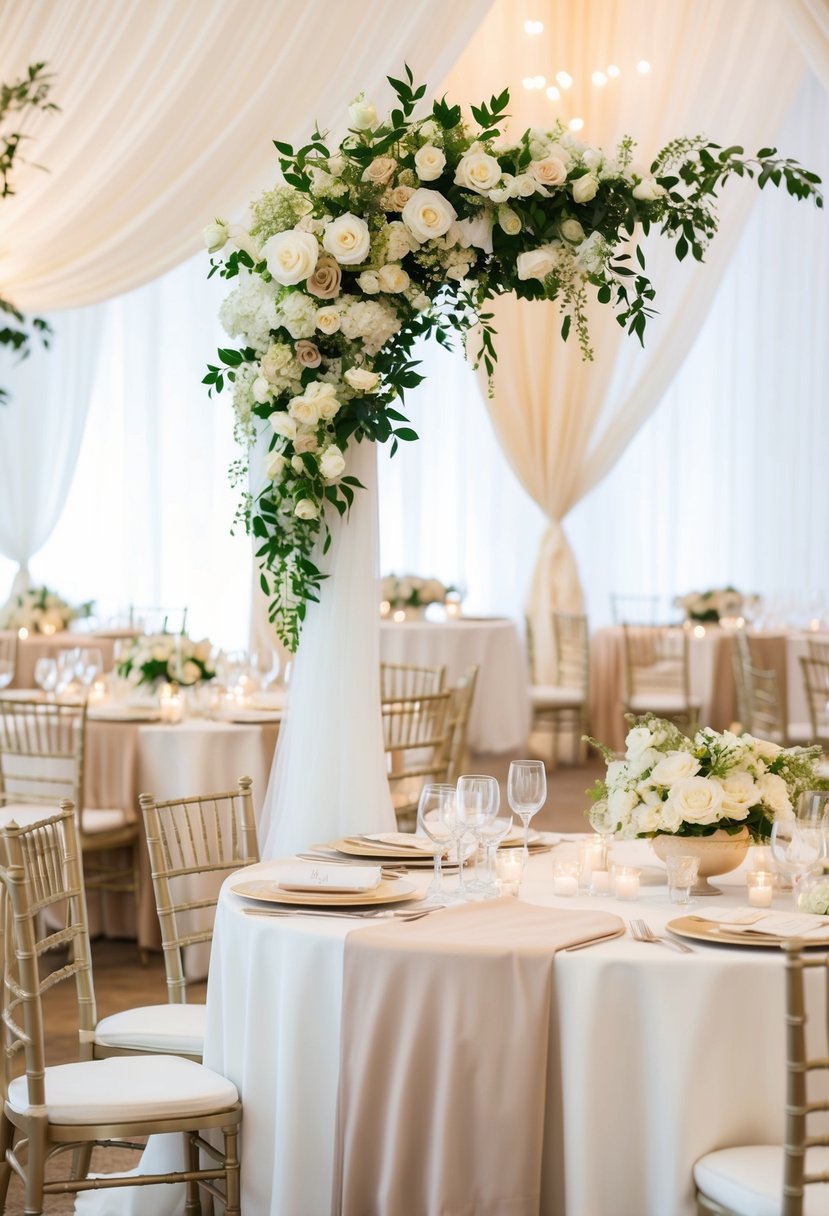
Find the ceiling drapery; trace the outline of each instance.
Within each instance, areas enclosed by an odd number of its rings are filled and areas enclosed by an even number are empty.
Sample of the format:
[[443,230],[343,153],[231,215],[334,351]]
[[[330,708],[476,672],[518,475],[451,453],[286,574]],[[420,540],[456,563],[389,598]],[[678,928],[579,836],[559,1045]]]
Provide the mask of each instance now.
[[491,0],[422,0],[406,6],[375,0],[206,0],[4,0],[0,80],[19,77],[31,61],[45,60],[56,77],[52,95],[63,113],[35,118],[28,129],[36,138],[31,159],[49,168],[47,174],[27,165],[17,174],[18,197],[4,199],[0,237],[0,293],[27,312],[79,307],[125,292],[164,273],[199,249],[201,227],[216,215],[234,214],[277,175],[271,139],[303,140],[316,120],[323,126],[343,123],[347,103],[362,89],[384,102],[389,96],[383,76],[398,73],[406,60],[417,73],[436,81],[449,69]]

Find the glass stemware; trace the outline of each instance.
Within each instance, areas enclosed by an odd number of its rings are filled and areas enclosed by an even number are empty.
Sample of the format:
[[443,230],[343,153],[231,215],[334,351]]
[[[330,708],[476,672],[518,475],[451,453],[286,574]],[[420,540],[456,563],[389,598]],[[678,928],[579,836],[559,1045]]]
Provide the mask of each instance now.
[[796,908],[799,884],[805,876],[817,868],[826,854],[826,844],[821,820],[816,823],[796,818],[778,819],[773,824],[770,839],[771,854],[780,872],[791,880]]
[[279,661],[276,652],[270,648],[259,648],[252,651],[250,655],[250,670],[253,677],[259,681],[260,689],[263,693],[278,674],[279,668]]
[[58,683],[58,665],[55,658],[44,656],[36,661],[34,668],[34,679],[37,684],[50,699]]
[[487,894],[498,894],[496,867],[496,854],[499,846],[509,833],[513,826],[513,818],[511,810],[501,807],[494,817],[486,821],[479,830],[480,838],[484,848],[485,872],[483,887]]
[[464,883],[464,840],[472,837],[476,842],[480,840],[479,831],[486,823],[497,815],[500,799],[500,790],[496,778],[487,775],[471,774],[462,776],[458,779],[454,813],[453,838],[457,839],[459,876],[457,900],[465,900],[468,893]]
[[425,836],[437,846],[433,851],[434,868],[432,881],[425,894],[428,900],[442,899],[442,857],[452,837],[448,823],[453,813],[453,807],[447,807],[448,802],[453,804],[457,793],[454,785],[440,783],[430,783],[423,786],[420,794],[417,817],[417,834]]
[[542,760],[521,760],[511,762],[508,777],[508,801],[513,812],[520,818],[524,828],[523,862],[525,869],[528,861],[529,829],[530,820],[544,804],[547,792],[545,767]]
[[101,650],[95,646],[80,648],[78,661],[76,667],[78,677],[85,688],[89,688],[103,673],[103,658]]

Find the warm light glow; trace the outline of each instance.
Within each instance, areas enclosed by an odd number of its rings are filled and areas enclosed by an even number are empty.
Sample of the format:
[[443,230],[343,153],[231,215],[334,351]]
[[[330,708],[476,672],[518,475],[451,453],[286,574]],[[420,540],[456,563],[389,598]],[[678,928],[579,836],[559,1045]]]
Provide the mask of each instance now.
[[705,627],[701,624],[697,624],[693,629],[693,633],[695,637],[700,638],[704,637],[706,633]]
[[55,625],[50,622],[47,622],[42,625],[42,633],[47,636],[53,635],[56,631]]
[[549,86],[546,90],[546,96],[552,101],[558,101],[561,95],[559,89],[555,86]]
[[594,71],[592,74],[592,82],[597,87],[603,87],[607,84],[608,78],[604,72],[600,71]]
[[644,75],[649,73],[651,69],[651,65],[647,60],[641,59],[636,65],[636,69],[639,73]]
[[568,124],[570,130],[575,132],[581,130],[584,126],[584,120],[579,117],[573,117]]
[[571,88],[573,83],[573,77],[567,72],[562,70],[556,73],[556,80],[561,89],[567,90]]
[[537,89],[543,89],[546,83],[546,78],[542,75],[537,75],[534,79],[534,87]]
[[607,76],[611,78],[617,78],[620,74],[620,68],[615,64],[610,64],[607,68]]
[[404,610],[396,610],[393,615],[393,619],[396,623],[400,623],[406,621],[406,614]]
[[524,77],[522,83],[524,88],[529,91],[543,89],[547,79],[542,75],[538,75],[534,77]]
[[29,634],[27,627],[21,627],[18,632],[19,639],[24,640],[28,638]]
[[527,20],[524,23],[524,31],[529,36],[538,36],[543,32],[544,26],[543,21]]

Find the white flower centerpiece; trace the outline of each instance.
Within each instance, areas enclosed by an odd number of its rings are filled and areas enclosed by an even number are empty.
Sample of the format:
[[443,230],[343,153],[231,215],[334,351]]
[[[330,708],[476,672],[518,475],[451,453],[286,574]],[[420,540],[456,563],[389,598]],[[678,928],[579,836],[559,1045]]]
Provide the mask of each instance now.
[[422,616],[428,606],[435,603],[444,603],[451,588],[434,578],[426,579],[410,574],[400,576],[390,575],[383,578],[381,587],[383,603],[388,604],[390,610],[404,610],[409,615]]
[[692,592],[675,598],[674,605],[683,611],[687,620],[703,623],[718,623],[722,620],[745,620],[756,612],[759,602],[759,597],[755,595],[744,595],[731,586],[719,589],[711,589],[701,592]]
[[117,666],[117,674],[136,689],[142,686],[149,691],[156,690],[163,682],[189,686],[215,678],[215,672],[210,665],[212,645],[208,638],[194,643],[186,634],[159,633],[152,635],[142,635],[133,640],[121,657]]
[[750,735],[703,728],[690,737],[669,721],[649,715],[631,720],[624,759],[617,759],[608,748],[594,740],[589,741],[602,752],[607,763],[606,780],[597,782],[591,793],[594,803],[587,815],[595,828],[626,838],[651,838],[658,856],[670,851],[696,852],[695,842],[726,843],[726,865],[718,857],[700,868],[701,878],[737,867],[750,842],[768,841],[775,818],[794,818],[794,806],[800,793],[825,786],[816,769],[822,748],[786,748]]
[[87,618],[93,613],[94,601],[73,605],[45,586],[28,589],[11,597],[0,610],[0,629],[17,631],[22,637],[31,634],[52,635],[66,630],[72,621]]

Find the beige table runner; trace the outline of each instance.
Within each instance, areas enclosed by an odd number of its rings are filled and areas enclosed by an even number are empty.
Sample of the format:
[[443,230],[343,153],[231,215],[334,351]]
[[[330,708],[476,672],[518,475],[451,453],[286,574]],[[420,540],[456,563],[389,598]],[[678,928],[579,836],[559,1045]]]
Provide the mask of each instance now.
[[538,1216],[544,1194],[546,1211],[563,1211],[563,1191],[559,1056],[553,987],[553,962],[556,951],[619,935],[625,928],[620,918],[606,913],[572,912],[526,904],[507,898],[438,911],[419,921],[385,923],[349,933],[345,946],[339,1088],[332,1204],[332,1216],[388,1216],[392,1213],[415,1213],[419,1216]]

